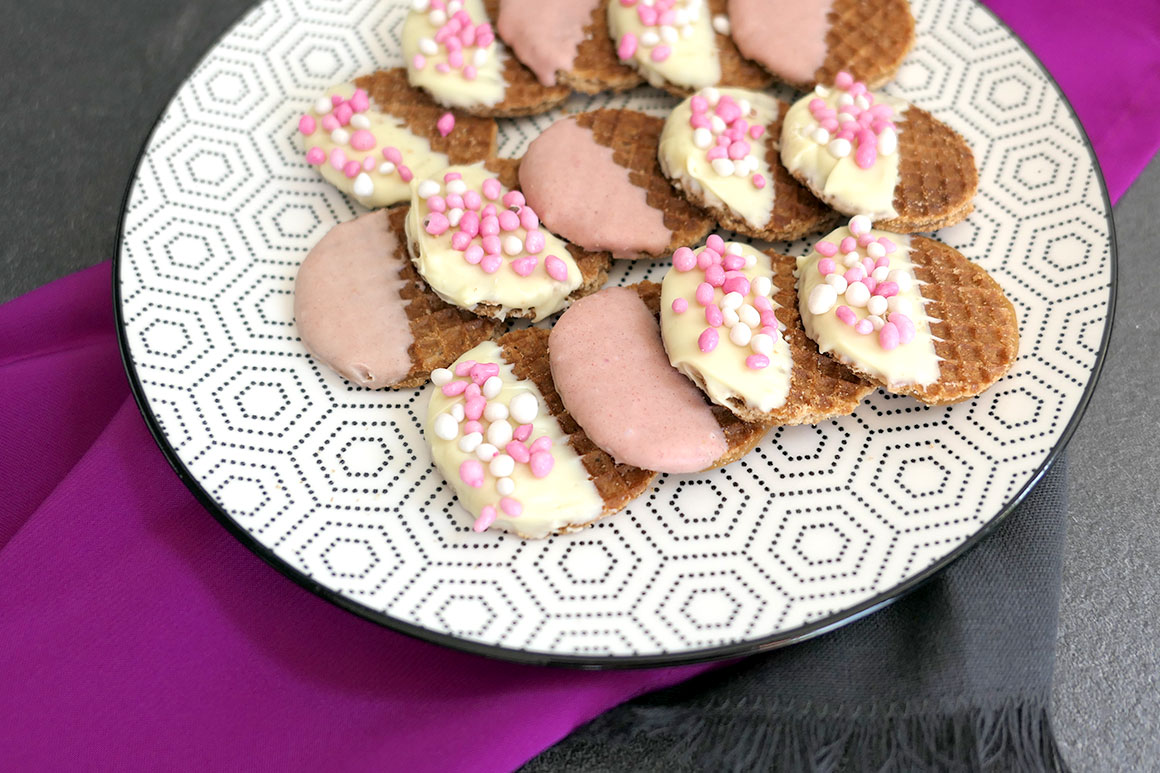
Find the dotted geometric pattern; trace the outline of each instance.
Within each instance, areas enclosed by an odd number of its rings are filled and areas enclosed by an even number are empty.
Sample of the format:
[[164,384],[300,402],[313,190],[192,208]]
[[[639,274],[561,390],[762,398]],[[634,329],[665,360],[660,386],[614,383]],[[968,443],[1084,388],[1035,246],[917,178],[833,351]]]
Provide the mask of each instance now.
[[[1021,355],[1011,374],[974,401],[943,408],[927,408],[908,398],[875,393],[852,416],[818,425],[777,429],[750,455],[727,468],[699,475],[667,475],[625,512],[574,535],[531,543],[497,532],[476,533],[431,462],[419,428],[428,391],[376,392],[353,387],[311,359],[298,340],[292,318],[293,281],[301,259],[329,228],[362,212],[305,164],[296,139],[297,117],[328,85],[398,63],[404,7],[373,0],[267,0],[245,17],[201,63],[166,111],[147,147],[129,199],[120,261],[121,311],[132,366],[167,441],[203,491],[238,525],[294,570],[371,612],[433,632],[512,651],[560,656],[674,656],[763,639],[846,613],[932,566],[986,526],[1031,479],[1071,421],[1095,365],[1109,307],[1112,269],[1108,215],[1090,154],[1064,102],[1015,38],[973,0],[914,0],[919,40],[888,91],[916,102],[962,133],[974,149],[981,177],[976,208],[967,221],[937,235],[989,269],[1016,304],[1022,335]],[[675,100],[643,87],[623,96],[574,97],[568,110],[628,106],[663,115]],[[559,114],[501,122],[501,152],[514,157]],[[624,283],[663,276],[662,264],[616,264],[609,281]],[[803,242],[775,246],[798,256],[808,248]]]

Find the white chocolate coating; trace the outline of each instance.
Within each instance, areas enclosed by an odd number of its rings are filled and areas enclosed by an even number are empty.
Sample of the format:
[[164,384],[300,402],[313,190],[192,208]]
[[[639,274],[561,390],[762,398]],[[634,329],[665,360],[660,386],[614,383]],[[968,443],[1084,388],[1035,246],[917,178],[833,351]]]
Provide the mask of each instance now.
[[682,87],[694,89],[717,84],[721,77],[721,66],[710,12],[704,0],[678,0],[674,8],[683,11],[687,18],[687,33],[678,31],[677,40],[669,42],[661,40],[659,45],[667,45],[672,51],[664,61],[654,61],[650,52],[656,46],[646,46],[640,42],[643,34],[649,33],[661,35],[661,26],[646,27],[640,20],[636,4],[628,8],[616,0],[608,2],[608,23],[610,35],[615,47],[625,33],[632,33],[639,43],[628,63],[640,72],[650,84],[660,87],[666,82]]
[[[470,48],[466,59],[477,69],[477,77],[471,81],[464,77],[462,70],[454,69],[446,73],[439,73],[435,67],[447,61],[448,52],[441,46],[435,54],[422,54],[421,40],[433,40],[438,28],[430,21],[429,12],[411,11],[407,16],[402,29],[401,44],[409,81],[412,85],[425,90],[439,103],[447,106],[465,108],[480,106],[494,106],[503,100],[506,89],[506,81],[503,76],[503,59],[508,55],[497,39],[486,47],[486,60],[477,64],[472,57],[475,47]],[[488,17],[481,0],[462,0],[463,6],[475,24],[487,21]],[[416,54],[421,54],[426,58],[425,66],[421,69],[415,67],[414,59]]]

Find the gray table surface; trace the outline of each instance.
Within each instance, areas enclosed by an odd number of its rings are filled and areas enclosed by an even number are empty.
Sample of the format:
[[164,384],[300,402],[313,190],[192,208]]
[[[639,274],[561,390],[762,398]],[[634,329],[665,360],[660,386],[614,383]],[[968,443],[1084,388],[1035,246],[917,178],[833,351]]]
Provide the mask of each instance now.
[[[1160,763],[1160,629],[1160,534],[1154,526],[1160,506],[1160,390],[1160,311],[1153,228],[1160,205],[1160,161],[1157,157],[1116,207],[1120,280],[1117,318],[1104,371],[1090,406],[1069,447],[1070,481],[1069,523],[1053,702],[1057,736],[1076,771],[1146,770]],[[0,185],[0,302],[112,256],[121,198],[137,154],[157,114],[198,59],[252,0],[118,0],[108,3],[62,0],[21,3],[5,0],[0,5],[5,21],[0,33],[0,149],[5,149]]]

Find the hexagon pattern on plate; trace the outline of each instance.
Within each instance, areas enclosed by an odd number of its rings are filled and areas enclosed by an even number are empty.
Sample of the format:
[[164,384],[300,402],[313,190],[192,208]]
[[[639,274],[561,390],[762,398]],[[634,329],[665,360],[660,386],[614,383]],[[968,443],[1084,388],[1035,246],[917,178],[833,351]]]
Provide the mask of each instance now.
[[[846,612],[891,589],[942,559],[1001,513],[1059,442],[1093,374],[1108,311],[1112,270],[1107,212],[1092,158],[1064,101],[1018,41],[974,0],[915,0],[919,42],[888,91],[916,101],[966,136],[975,152],[981,178],[976,210],[966,222],[937,234],[994,273],[1018,308],[1023,344],[1014,372],[975,401],[932,409],[908,399],[876,392],[852,416],[820,425],[777,429],[742,462],[701,475],[665,476],[627,511],[572,536],[530,543],[496,532],[476,534],[431,462],[420,432],[427,391],[373,392],[353,387],[314,361],[299,344],[292,318],[292,289],[298,263],[328,228],[362,211],[304,163],[295,135],[297,117],[325,87],[380,67],[400,64],[398,36],[405,8],[376,0],[267,0],[247,15],[198,66],[159,122],[143,157],[129,200],[119,267],[123,318],[132,366],[169,445],[205,493],[238,525],[293,569],[377,615],[480,644],[558,656],[674,656],[771,637]],[[629,106],[663,115],[675,100],[645,87],[627,94],[572,98],[568,110]],[[501,153],[514,156],[559,113],[500,123]],[[664,276],[660,263],[618,263],[609,280],[621,284]],[[805,242],[778,248],[803,255]]]

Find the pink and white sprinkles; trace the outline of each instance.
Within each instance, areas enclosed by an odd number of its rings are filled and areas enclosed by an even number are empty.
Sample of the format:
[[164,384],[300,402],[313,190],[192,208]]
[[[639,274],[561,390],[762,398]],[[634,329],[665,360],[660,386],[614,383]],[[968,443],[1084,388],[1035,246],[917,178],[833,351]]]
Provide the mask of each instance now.
[[617,51],[620,61],[629,61],[636,53],[638,48],[649,49],[649,58],[655,62],[663,62],[671,56],[674,45],[682,38],[687,38],[693,34],[693,24],[698,21],[704,7],[704,0],[612,0],[627,8],[635,7],[639,21],[646,29],[639,37],[631,32],[624,33],[617,42]]
[[489,22],[475,23],[459,0],[413,0],[411,7],[414,12],[426,14],[429,22],[436,30],[434,36],[421,38],[418,43],[419,51],[412,56],[411,66],[416,70],[423,70],[429,64],[428,60],[437,56],[442,60],[433,65],[435,71],[441,74],[459,73],[465,80],[472,81],[477,77],[479,68],[485,64],[492,54],[490,48],[495,41],[495,34]]
[[[504,265],[504,255],[513,258],[509,264],[513,272],[523,278],[530,277],[540,264],[539,256],[546,246],[544,232],[540,230],[538,216],[519,191],[503,192],[501,183],[495,178],[484,179],[480,190],[469,189],[459,172],[447,172],[442,183],[430,179],[419,182],[416,191],[428,210],[423,222],[424,231],[435,238],[451,232],[451,248],[461,253],[467,264],[478,265],[485,273],[494,274]],[[543,258],[544,271],[554,280],[563,282],[568,280],[568,266],[559,257],[550,254]]]
[[879,154],[889,156],[897,152],[898,144],[897,128],[892,120],[894,112],[890,105],[883,103],[875,104],[873,95],[862,82],[856,82],[848,72],[839,72],[835,79],[835,88],[843,92],[839,97],[837,109],[831,108],[824,98],[832,92],[821,84],[814,89],[817,96],[808,103],[809,110],[817,124],[806,131],[816,143],[825,147],[834,158],[844,158],[853,153],[855,162],[862,169],[872,168]]
[[[742,270],[756,264],[756,256],[743,256],[741,245],[732,242],[727,248],[720,236],[712,235],[698,254],[686,247],[679,248],[672,257],[674,269],[681,272],[702,271],[704,278],[695,291],[695,301],[703,309],[707,325],[697,339],[699,348],[702,353],[713,352],[720,343],[722,328],[726,329],[728,341],[746,352],[745,365],[752,370],[767,369],[780,330],[770,297],[774,287],[769,277],[759,276],[751,281]],[[686,298],[676,298],[672,305],[673,312],[679,314],[689,313],[690,308]]]
[[499,398],[503,385],[498,364],[466,360],[455,365],[454,370],[440,368],[431,373],[432,380],[445,396],[462,398],[434,420],[433,431],[440,440],[456,441],[459,450],[474,457],[464,460],[459,467],[459,478],[468,486],[479,489],[485,485],[487,472],[493,477],[497,502],[483,507],[473,526],[476,532],[485,531],[501,513],[516,519],[523,513],[523,503],[513,496],[517,487],[512,476],[518,464],[525,464],[535,478],[545,478],[552,470],[556,461],[551,450],[554,441],[545,434],[532,439],[533,423],[540,411],[539,399],[530,390],[517,393],[505,404]]
[[[870,233],[870,220],[860,214],[850,221],[849,228],[852,235],[842,239],[838,245],[822,239],[814,249],[822,256],[817,263],[817,270],[824,278],[824,283],[815,286],[807,299],[808,310],[815,315],[827,314],[832,310],[838,319],[863,336],[877,332],[880,346],[888,351],[910,342],[915,336],[912,305],[908,299],[899,295],[913,286],[910,271],[890,268],[890,255],[897,250],[897,245],[885,237],[874,238]],[[866,310],[867,316],[860,319],[854,308]],[[838,263],[839,259],[846,270],[841,272]],[[839,305],[840,296],[846,303]],[[860,247],[866,255],[859,253]]]
[[706,157],[715,173],[723,177],[735,176],[741,178],[752,175],[751,180],[754,188],[761,189],[768,184],[763,174],[755,173],[760,161],[753,153],[751,142],[760,139],[766,128],[758,123],[750,123],[748,119],[752,117],[752,107],[746,99],[736,100],[728,94],[722,94],[715,88],[709,87],[702,90],[690,99],[691,114],[689,122],[693,132],[693,145],[699,149],[706,150]]
[[[308,113],[301,116],[298,126],[300,133],[306,137],[313,136],[319,129],[328,133],[331,141],[337,146],[327,154],[320,146],[309,147],[305,159],[316,167],[328,162],[332,167],[354,181],[353,190],[356,196],[368,197],[374,194],[375,184],[369,173],[376,171],[383,176],[397,174],[405,184],[413,180],[413,173],[403,162],[402,153],[395,147],[385,147],[381,149],[382,161],[377,160],[372,152],[376,147],[377,141],[370,129],[370,120],[366,114],[370,107],[369,94],[363,89],[357,89],[349,99],[336,95],[320,97],[313,109],[318,118]],[[350,156],[345,148],[367,154],[360,159]]]

